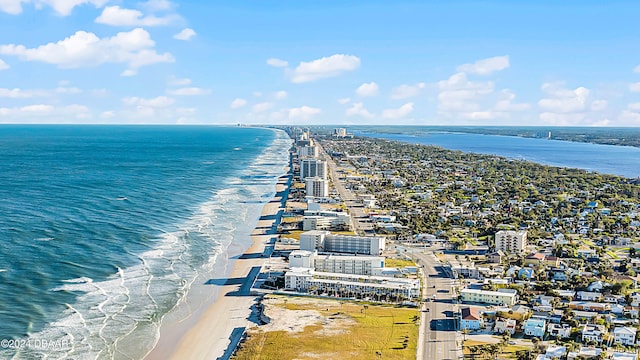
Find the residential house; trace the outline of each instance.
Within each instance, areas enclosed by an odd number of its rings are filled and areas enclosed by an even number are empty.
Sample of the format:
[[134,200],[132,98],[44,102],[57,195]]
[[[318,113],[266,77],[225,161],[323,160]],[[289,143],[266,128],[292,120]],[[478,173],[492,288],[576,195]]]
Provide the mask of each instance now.
[[547,328],[547,332],[551,337],[560,338],[566,338],[570,337],[571,331],[571,326],[568,324],[548,324]]
[[546,359],[552,360],[550,359],[559,359],[564,358],[564,357],[567,352],[567,348],[564,346],[555,345],[551,345],[546,349],[544,357]]
[[524,258],[524,264],[527,265],[542,265],[542,264],[546,257],[546,255],[541,253],[533,253]]
[[602,294],[601,294],[597,292],[577,291],[576,295],[579,300],[586,301],[600,301],[602,298]]
[[544,295],[537,295],[533,300],[534,303],[545,306],[552,306],[553,299],[556,297]]
[[579,351],[575,352],[569,352],[567,355],[567,360],[586,359],[590,359],[598,357],[602,353],[602,349],[595,347],[582,347]]
[[503,251],[500,250],[486,254],[486,259],[488,263],[500,264],[504,258],[505,255]]
[[635,353],[621,352],[619,352],[613,351],[610,358],[612,360],[637,360],[637,354]]
[[587,288],[588,291],[591,292],[602,292],[603,289],[610,286],[610,284],[598,280],[591,283]]
[[501,334],[507,332],[511,334],[512,336],[515,332],[517,323],[515,319],[511,319],[499,318],[495,321],[494,331]]
[[538,319],[530,318],[525,321],[523,325],[523,330],[525,335],[530,336],[536,337],[542,339],[544,335],[546,328],[546,323],[543,319]]
[[583,328],[581,338],[582,342],[591,342],[601,343],[607,335],[607,331],[604,325],[586,324]]
[[482,317],[479,312],[477,308],[466,307],[461,309],[460,322],[460,329],[475,330],[482,328],[484,324]]
[[637,328],[633,327],[628,327],[616,327],[613,331],[614,343],[626,346],[632,346],[635,344],[635,340],[637,331]]

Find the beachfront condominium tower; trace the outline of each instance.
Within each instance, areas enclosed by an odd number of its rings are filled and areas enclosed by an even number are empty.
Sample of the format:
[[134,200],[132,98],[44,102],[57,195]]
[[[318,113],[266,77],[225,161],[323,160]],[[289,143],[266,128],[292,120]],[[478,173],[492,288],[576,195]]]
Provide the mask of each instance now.
[[298,156],[301,158],[317,158],[319,153],[318,151],[318,147],[314,145],[312,146],[304,146],[298,147]]
[[303,180],[310,177],[316,177],[324,179],[328,178],[327,177],[327,164],[325,161],[318,159],[303,159],[300,163],[300,178]]
[[306,193],[307,197],[324,198],[329,195],[329,191],[328,180],[318,177],[309,177],[305,179],[306,183]]
[[502,230],[495,233],[495,251],[502,251],[507,254],[510,253],[522,253],[527,245],[527,231]]

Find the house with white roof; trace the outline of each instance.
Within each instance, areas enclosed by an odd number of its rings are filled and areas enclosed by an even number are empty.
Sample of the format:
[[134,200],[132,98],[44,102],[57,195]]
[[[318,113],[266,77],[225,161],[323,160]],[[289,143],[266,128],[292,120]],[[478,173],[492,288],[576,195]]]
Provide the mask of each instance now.
[[525,321],[523,325],[523,330],[525,335],[534,337],[543,338],[545,333],[546,325],[545,320],[539,319],[530,318]]
[[604,325],[587,324],[583,327],[581,338],[582,342],[587,342],[592,341],[597,343],[601,343],[604,339],[607,334],[607,331]]
[[623,345],[628,346],[632,346],[635,344],[635,340],[637,331],[637,328],[633,327],[628,327],[616,327],[613,331],[614,343]]
[[495,322],[494,331],[501,334],[507,332],[511,334],[512,335],[515,333],[516,329],[517,323],[515,319],[510,319],[498,318]]
[[571,326],[568,324],[560,324],[550,323],[547,328],[547,332],[551,337],[560,338],[566,338],[570,337],[571,331]]

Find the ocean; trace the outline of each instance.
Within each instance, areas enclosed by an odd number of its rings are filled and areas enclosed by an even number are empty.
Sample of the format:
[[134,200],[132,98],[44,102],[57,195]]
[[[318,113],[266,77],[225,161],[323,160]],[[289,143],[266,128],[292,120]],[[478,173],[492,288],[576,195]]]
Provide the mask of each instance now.
[[225,252],[231,246],[246,248],[251,242],[249,234],[257,222],[263,205],[274,196],[277,178],[284,173],[291,141],[285,133],[268,129],[194,126],[88,126],[2,125],[0,131],[0,285],[0,339],[19,339],[22,349],[9,348],[6,342],[0,350],[0,358],[61,358],[142,358],[156,342],[163,317],[181,302],[194,284],[222,274],[215,274],[228,260]]
[[353,131],[355,135],[394,140],[411,143],[437,146],[448,149],[474,153],[489,154],[554,166],[581,169],[631,178],[640,177],[640,148],[624,146],[604,145],[598,144],[508,136],[432,131],[425,131],[417,135],[397,133],[403,131],[401,127],[390,128],[395,132],[376,132],[374,128],[369,129],[363,128]]

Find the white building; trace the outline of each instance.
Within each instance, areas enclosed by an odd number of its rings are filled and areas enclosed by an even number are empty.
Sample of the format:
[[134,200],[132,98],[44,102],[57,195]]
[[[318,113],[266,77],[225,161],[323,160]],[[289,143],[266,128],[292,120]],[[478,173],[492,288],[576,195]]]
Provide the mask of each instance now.
[[607,333],[606,329],[604,325],[586,324],[582,331],[582,342],[593,341],[597,343],[601,343],[605,337]]
[[317,204],[309,203],[308,205],[310,209],[304,212],[303,225],[303,231],[316,230],[326,230],[337,229],[347,231],[352,228],[351,218],[349,214],[345,212],[334,211],[315,209]]
[[413,299],[419,297],[420,293],[420,283],[419,279],[412,279],[361,275],[319,272],[306,268],[293,268],[285,274],[285,288],[291,290],[302,292],[311,292],[320,294],[324,293],[344,297],[370,298],[383,297],[393,300]]
[[347,136],[347,132],[346,128],[335,128],[334,131],[334,135],[337,137],[345,137]]
[[306,231],[300,235],[300,249],[310,251],[345,253],[356,254],[372,255],[376,256],[381,255],[385,248],[385,239],[384,237],[332,234],[327,231],[318,230]]
[[502,251],[505,253],[522,253],[527,245],[527,231],[500,230],[495,235],[495,251]]
[[509,332],[512,336],[515,332],[517,323],[515,319],[508,319],[498,318],[495,322],[494,331],[499,333],[501,334],[507,332]]
[[309,197],[323,198],[329,196],[329,180],[318,177],[308,177],[305,179],[306,183],[306,195]]
[[614,342],[617,344],[628,346],[635,346],[635,341],[637,330],[635,327],[616,327],[613,332]]
[[461,292],[462,300],[463,302],[482,303],[506,306],[511,306],[515,304],[517,300],[517,291],[512,289],[500,289],[497,291],[490,291],[475,289],[463,289]]
[[319,151],[317,146],[316,146],[310,145],[312,146],[304,146],[298,147],[298,156],[301,158],[309,157],[314,158],[318,157],[318,155]]
[[373,275],[380,274],[384,268],[385,258],[380,256],[358,256],[331,254],[318,254],[315,250],[314,252],[302,250],[295,250],[290,253],[289,260],[289,268],[309,268],[318,272],[331,273],[351,274],[358,275]]
[[323,179],[327,179],[327,164],[325,161],[317,159],[304,159],[300,161],[300,178],[303,180],[309,177],[318,177]]

